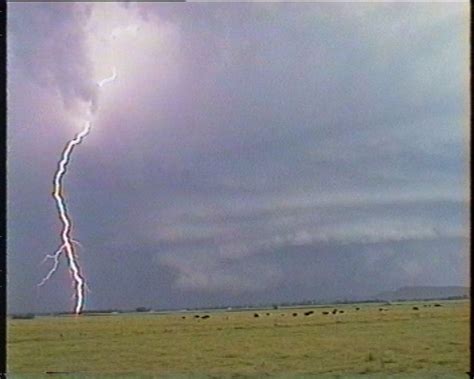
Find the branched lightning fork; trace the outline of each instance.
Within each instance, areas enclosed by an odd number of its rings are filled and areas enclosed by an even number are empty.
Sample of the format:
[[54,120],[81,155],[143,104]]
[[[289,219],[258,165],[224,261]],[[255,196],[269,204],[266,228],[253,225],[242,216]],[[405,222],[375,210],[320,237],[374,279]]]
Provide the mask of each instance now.
[[[77,315],[83,310],[85,298],[85,290],[87,286],[84,278],[81,274],[80,268],[74,248],[72,243],[79,243],[70,237],[71,229],[71,222],[66,208],[66,204],[62,194],[62,180],[67,170],[67,166],[70,160],[70,157],[75,147],[80,144],[89,133],[91,129],[91,121],[86,121],[84,128],[71,140],[67,144],[61,156],[54,178],[54,187],[53,196],[56,202],[60,220],[63,224],[63,228],[61,234],[62,244],[58,250],[53,254],[46,255],[43,262],[51,258],[54,263],[52,268],[38,285],[43,286],[57,270],[59,265],[59,259],[62,253],[66,254],[68,266],[73,280],[75,303],[74,311]],[[107,83],[113,81],[117,76],[116,70],[114,66],[112,76],[97,83],[99,87],[103,87]]]

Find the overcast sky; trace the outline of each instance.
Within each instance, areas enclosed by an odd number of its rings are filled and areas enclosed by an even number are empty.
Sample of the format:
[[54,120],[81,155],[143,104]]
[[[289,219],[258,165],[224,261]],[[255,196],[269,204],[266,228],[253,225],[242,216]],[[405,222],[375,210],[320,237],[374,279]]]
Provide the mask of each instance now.
[[[41,264],[45,254],[54,252],[60,244],[61,227],[52,195],[52,181],[58,158],[68,140],[81,130],[90,104],[94,109],[92,132],[74,152],[64,182],[73,231],[79,260],[91,292],[87,294],[85,309],[152,307],[159,308],[361,297],[409,285],[468,285],[468,271],[469,27],[468,4],[252,3],[203,4],[157,3],[8,3],[8,304],[10,312],[71,311],[73,291],[65,260],[61,260],[59,271],[41,289],[35,286],[50,269],[50,262]],[[95,84],[112,73],[112,66],[117,68],[117,79],[101,89]]]

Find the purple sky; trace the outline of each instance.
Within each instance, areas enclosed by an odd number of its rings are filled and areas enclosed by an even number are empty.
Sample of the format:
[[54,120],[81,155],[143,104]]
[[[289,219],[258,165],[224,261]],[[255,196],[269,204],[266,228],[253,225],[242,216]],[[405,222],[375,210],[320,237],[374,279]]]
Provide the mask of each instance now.
[[[8,276],[10,312],[72,310],[72,290],[64,259],[50,282],[40,289],[35,287],[50,267],[40,261],[59,246],[60,225],[51,192],[58,158],[66,142],[80,130],[90,103],[95,107],[92,132],[75,151],[63,184],[74,228],[72,236],[81,242],[78,253],[91,293],[87,294],[86,309],[150,307],[161,308],[366,296],[407,285],[466,285],[468,281],[468,196],[469,84],[468,4],[252,3],[123,3],[10,3],[8,18]],[[100,90],[95,83],[111,74],[112,66],[117,67],[117,80]]]

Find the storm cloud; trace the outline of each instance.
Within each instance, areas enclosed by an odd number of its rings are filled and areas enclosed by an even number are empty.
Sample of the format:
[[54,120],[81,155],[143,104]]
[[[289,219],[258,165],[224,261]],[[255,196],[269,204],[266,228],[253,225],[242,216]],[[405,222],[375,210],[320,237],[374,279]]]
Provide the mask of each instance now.
[[[65,4],[16,3],[9,5],[8,32],[8,222],[9,306],[12,311],[70,310],[69,279],[65,265],[43,289],[34,288],[49,267],[39,265],[45,253],[54,251],[59,243],[59,224],[51,195],[52,178],[61,149],[83,122],[84,107],[93,104],[97,110],[91,134],[75,152],[64,184],[74,227],[73,235],[84,247],[77,250],[91,291],[86,300],[86,308],[180,307],[346,297],[361,297],[407,285],[466,285],[468,281],[468,127],[469,111],[468,4],[190,3]],[[95,81],[109,75],[112,64],[117,68],[118,80],[99,93]]]

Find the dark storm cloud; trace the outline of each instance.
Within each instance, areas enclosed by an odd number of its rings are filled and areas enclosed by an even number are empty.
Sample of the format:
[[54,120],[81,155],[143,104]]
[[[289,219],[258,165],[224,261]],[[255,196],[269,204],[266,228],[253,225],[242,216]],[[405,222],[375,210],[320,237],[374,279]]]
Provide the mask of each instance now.
[[[377,246],[381,255],[392,245],[398,253],[403,253],[407,246],[415,246],[418,257],[427,254],[427,266],[433,255],[427,248],[437,241],[462,241],[465,236],[456,224],[466,204],[451,202],[418,201],[397,203],[327,206],[266,210],[245,215],[218,213],[213,215],[184,217],[174,223],[174,230],[181,230],[181,235],[165,235],[154,243],[159,256],[159,263],[177,271],[179,285],[194,288],[209,285],[205,280],[219,283],[223,287],[232,283],[234,292],[245,291],[248,285],[244,274],[236,270],[243,262],[251,274],[256,266],[261,273],[273,274],[269,277],[259,276],[261,289],[269,286],[276,288],[288,280],[297,281],[296,263],[302,260],[295,257],[294,251],[301,249],[313,254],[317,262],[322,254],[335,254],[339,251],[357,255],[358,266],[363,267],[367,262],[365,250],[372,249],[372,256]],[[335,273],[332,268],[323,263],[324,278],[346,274],[345,263],[340,261],[341,273]],[[233,269],[240,281],[233,281],[228,277],[219,276],[224,264]],[[271,267],[263,268],[260,256],[275,257]],[[200,226],[199,233],[195,238],[190,237],[194,226]],[[291,264],[282,264],[281,259],[295,262]],[[459,255],[455,254],[453,259],[457,262]],[[164,224],[159,230],[166,230]],[[207,238],[197,237],[208,234]],[[335,265],[338,259],[333,257]]]
[[[467,227],[467,101],[468,49],[467,8],[461,4],[187,4],[127,3],[126,12],[138,12],[137,21],[144,31],[151,24],[164,31],[160,40],[129,56],[143,55],[133,76],[121,71],[115,87],[109,91],[114,101],[100,109],[97,125],[89,140],[77,150],[67,180],[69,206],[74,222],[74,235],[85,247],[80,256],[91,287],[89,307],[190,306],[368,295],[405,285],[444,285],[465,283]],[[11,306],[20,309],[68,308],[65,290],[56,287],[68,278],[60,276],[38,295],[30,290],[47,268],[36,269],[44,253],[56,247],[58,228],[54,206],[48,197],[57,156],[69,135],[61,126],[73,123],[58,109],[53,87],[36,87],[26,74],[34,57],[42,64],[29,75],[58,84],[62,98],[92,100],[90,59],[83,45],[83,22],[89,16],[87,7],[71,13],[75,6],[14,5],[10,27],[10,51],[16,66],[9,68],[10,189],[10,229],[14,231],[9,250],[10,272],[22,272],[21,278],[11,277],[10,294],[20,294]],[[30,23],[43,32],[30,37],[21,26]],[[29,138],[32,128],[39,128],[34,139]]]

